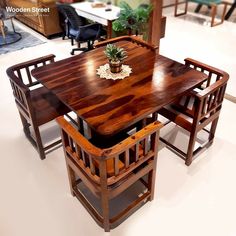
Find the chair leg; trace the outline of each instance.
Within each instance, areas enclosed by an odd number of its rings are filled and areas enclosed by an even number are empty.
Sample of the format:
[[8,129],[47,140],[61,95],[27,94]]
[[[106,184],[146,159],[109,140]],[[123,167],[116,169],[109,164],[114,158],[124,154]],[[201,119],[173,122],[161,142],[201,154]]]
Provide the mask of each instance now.
[[32,145],[37,149],[38,149],[38,146],[36,141],[34,137],[33,139],[30,129],[31,124],[29,123],[28,122],[26,118],[25,120],[25,117],[19,112],[23,127],[23,132],[24,130],[25,135]]
[[228,3],[227,5],[227,3],[223,3],[224,5],[224,7],[223,12],[221,17],[221,21],[217,23],[215,23],[215,19],[217,12],[217,6],[216,4],[212,4],[211,6],[212,10],[211,15],[212,16],[211,23],[211,27],[212,27],[222,24],[224,21],[225,16],[227,8]]
[[148,177],[148,190],[149,190],[151,194],[149,200],[152,201],[154,197],[155,182],[156,176],[156,169],[157,157],[154,157],[153,170],[149,172]]
[[22,114],[19,112],[20,117],[22,124],[25,135],[28,137],[30,136],[30,128],[29,130],[30,125]]
[[71,45],[74,46],[74,40],[75,39],[71,38]]
[[73,190],[73,185],[75,184],[76,180],[74,171],[72,170],[68,163],[66,163],[67,170],[68,176],[69,181],[70,189],[72,196],[75,196],[75,194]]
[[40,132],[38,126],[32,125],[32,126],[33,130],[35,134],[35,138],[32,137],[31,132],[29,128],[31,125],[31,124],[28,123],[24,116],[20,113],[19,112],[21,120],[23,127],[24,132],[26,136],[31,143],[37,150],[39,154],[41,160],[45,159],[46,158],[44,148],[43,146],[41,137]]
[[103,227],[105,231],[105,232],[109,232],[110,230],[109,211],[109,205],[108,190],[107,181],[107,177],[106,168],[107,170],[106,162],[104,159],[100,164],[99,170],[101,185],[101,203],[103,219]]
[[1,33],[3,37],[4,41],[5,43],[6,41],[5,28],[4,22],[2,19],[0,22]]
[[198,13],[202,7],[202,4],[198,4],[198,5],[195,10],[195,11],[193,12]]
[[36,143],[40,158],[42,160],[46,158],[43,145],[42,142],[41,136],[40,134],[39,127],[34,125],[32,125],[35,135],[35,139]]
[[221,19],[221,23],[223,23],[225,18],[227,8],[228,4],[227,2],[222,4],[224,4],[224,7]]
[[232,14],[236,7],[236,2],[235,0],[233,4],[232,4],[225,17],[225,21],[226,19],[227,21]]
[[217,6],[215,4],[211,4],[213,5],[210,7],[212,7],[211,16],[212,17],[211,22],[211,27],[215,26],[215,22],[214,24],[215,20],[215,18],[217,10]]
[[213,142],[216,130],[217,125],[219,118],[218,116],[212,123],[211,125],[209,137],[209,142]]
[[108,197],[107,192],[103,192],[101,198],[102,207],[103,217],[103,225],[105,232],[109,232],[110,230],[109,214],[109,201]]
[[184,15],[187,13],[188,4],[188,0],[185,1],[185,8],[184,12],[182,12],[178,14],[177,11],[178,13],[178,9],[179,1],[177,0],[175,0],[175,6],[174,15],[175,17],[179,16]]
[[185,163],[187,166],[191,165],[192,161],[194,148],[196,140],[197,134],[197,132],[195,131],[190,134],[190,135],[188,147],[187,154],[186,158]]

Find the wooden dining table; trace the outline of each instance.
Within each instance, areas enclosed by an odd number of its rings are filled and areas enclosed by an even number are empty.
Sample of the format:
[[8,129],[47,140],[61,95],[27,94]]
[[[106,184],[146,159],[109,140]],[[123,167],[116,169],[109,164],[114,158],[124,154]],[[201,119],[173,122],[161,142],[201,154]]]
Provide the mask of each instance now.
[[99,47],[91,51],[75,56],[58,61],[54,63],[37,68],[32,71],[32,75],[54,94],[80,118],[94,131],[103,136],[109,137],[127,128],[151,114],[185,94],[206,80],[207,75],[203,73],[171,59],[158,54],[155,48],[133,37],[128,36],[109,40],[127,51],[128,56],[124,63],[132,68],[132,73],[127,78],[116,80],[101,78],[97,74],[97,68],[107,63],[107,59],[104,53],[106,43],[102,43]]

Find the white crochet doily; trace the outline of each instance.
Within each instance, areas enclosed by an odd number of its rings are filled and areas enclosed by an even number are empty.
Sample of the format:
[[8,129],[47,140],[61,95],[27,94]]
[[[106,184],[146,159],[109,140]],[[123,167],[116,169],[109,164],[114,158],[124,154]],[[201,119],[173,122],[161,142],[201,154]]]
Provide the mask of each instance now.
[[124,78],[129,76],[132,72],[132,68],[131,68],[127,65],[122,65],[122,69],[120,73],[113,73],[110,71],[110,67],[108,63],[107,64],[100,66],[97,70],[97,75],[99,75],[101,79],[102,78],[115,80],[120,79],[124,79]]

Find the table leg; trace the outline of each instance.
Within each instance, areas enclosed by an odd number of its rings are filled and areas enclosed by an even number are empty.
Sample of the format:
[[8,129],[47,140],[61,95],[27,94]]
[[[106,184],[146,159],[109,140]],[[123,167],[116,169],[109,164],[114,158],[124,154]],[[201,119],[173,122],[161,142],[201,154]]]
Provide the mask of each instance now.
[[194,12],[197,13],[199,12],[202,6],[202,4],[198,4],[198,5],[195,10]]
[[113,38],[112,37],[112,21],[108,20],[107,29],[107,39]]
[[1,31],[5,44],[6,42],[5,28],[4,23],[1,19],[0,24]]
[[14,32],[15,33],[16,33],[15,28],[12,17],[11,19],[12,28]]
[[225,20],[228,20],[231,15],[236,7],[236,0],[234,2],[227,13],[225,17]]

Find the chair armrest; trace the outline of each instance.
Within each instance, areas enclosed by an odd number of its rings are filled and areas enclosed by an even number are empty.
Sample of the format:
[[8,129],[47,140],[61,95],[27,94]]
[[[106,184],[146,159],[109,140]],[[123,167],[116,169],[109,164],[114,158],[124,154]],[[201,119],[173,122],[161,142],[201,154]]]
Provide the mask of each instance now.
[[17,64],[9,68],[11,68],[15,70],[21,69],[26,67],[33,66],[37,64],[38,64],[48,61],[54,62],[54,58],[57,57],[53,54],[51,54],[41,57],[25,62]]
[[142,140],[147,136],[152,134],[159,130],[163,125],[160,121],[155,121],[133,135],[127,138],[123,141],[110,148],[104,149],[103,150],[99,148],[98,148],[92,144],[82,135],[67,121],[65,119],[62,115],[61,117],[56,118],[57,123],[58,123],[62,130],[63,130],[77,142],[81,148],[85,150],[96,159],[98,159],[103,158],[104,160],[114,156],[118,154],[123,150],[127,149],[133,146],[138,142]]
[[56,118],[57,123],[58,123],[62,130],[63,130],[71,137],[73,137],[73,140],[83,149],[87,151],[85,152],[89,152],[89,154],[96,158],[101,157],[103,152],[102,151],[100,148],[98,148],[92,144],[82,135],[78,132],[78,130],[67,121],[65,119],[62,115],[61,117]]
[[[8,76],[11,82],[13,83],[25,94],[30,91],[28,86],[23,83],[24,82],[20,80],[15,74],[13,69],[12,68],[14,67],[9,67],[6,71],[6,73]],[[14,88],[13,89],[14,91]]]
[[226,78],[222,78],[221,80],[217,81],[213,84],[209,86],[203,90],[198,93],[197,92],[194,96],[200,100],[202,100],[206,98],[208,96],[213,93],[218,89],[227,83],[228,79]]
[[215,74],[221,75],[227,77],[229,77],[228,73],[224,72],[224,71],[219,69],[203,63],[199,61],[195,60],[191,58],[187,58],[184,60],[186,65],[192,65],[200,68],[204,70],[206,70],[210,72],[217,73]]
[[229,74],[224,71],[214,67],[208,65],[198,61],[190,58],[186,58],[185,60],[185,64],[191,66],[189,65],[193,65],[195,69],[196,67],[200,68],[203,72],[205,70],[211,73],[213,73],[222,78],[210,85],[198,93],[197,92],[194,96],[201,100],[203,99],[216,90],[221,86],[222,86],[227,83],[227,82],[229,78]]
[[[30,67],[33,66],[36,68],[41,62],[45,66],[47,61],[54,62],[55,55],[51,54],[46,56],[38,58],[25,62],[14,65],[8,68],[6,72],[10,79],[12,80],[21,87],[24,88],[33,86],[40,83],[37,81],[33,82],[32,79],[31,71]],[[26,79],[28,76],[28,82],[29,83],[25,84],[22,78],[21,69],[25,69],[27,74]],[[14,74],[17,72],[18,77]]]

